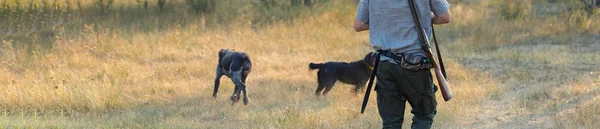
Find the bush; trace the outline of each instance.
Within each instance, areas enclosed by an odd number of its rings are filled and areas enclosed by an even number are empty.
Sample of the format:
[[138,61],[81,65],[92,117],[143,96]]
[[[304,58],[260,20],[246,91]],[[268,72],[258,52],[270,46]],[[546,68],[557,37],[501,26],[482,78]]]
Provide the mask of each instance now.
[[167,0],[158,0],[157,6],[158,5],[161,13],[162,12],[163,12],[166,5]]
[[529,0],[500,0],[499,7],[498,9],[500,14],[502,15],[505,20],[509,20],[524,19],[528,17],[532,14],[532,10],[531,1]]
[[99,8],[101,13],[106,13],[110,8],[113,5],[114,1],[115,0],[98,0],[96,3],[97,7]]
[[254,3],[253,8],[256,13],[254,17],[253,18],[253,23],[262,24],[269,24],[274,21],[285,20],[290,20],[300,15],[303,9],[301,6],[295,5],[293,4],[298,4],[293,2],[299,2],[297,1],[293,1],[289,5],[287,0],[260,0],[260,2],[256,3]]
[[186,0],[187,4],[190,5],[190,6],[196,14],[206,13],[210,13],[214,12],[217,8],[215,7],[219,4],[217,3],[223,1],[221,0]]
[[274,21],[287,21],[292,20],[297,17],[303,14],[310,14],[322,11],[328,7],[328,5],[332,5],[330,0],[260,0],[253,3],[253,9],[256,14],[255,15],[252,20],[253,24],[259,24],[263,25],[272,23]]
[[580,0],[580,2],[583,6],[583,7],[588,13],[588,15],[593,14],[594,10],[598,7],[600,7],[600,0]]

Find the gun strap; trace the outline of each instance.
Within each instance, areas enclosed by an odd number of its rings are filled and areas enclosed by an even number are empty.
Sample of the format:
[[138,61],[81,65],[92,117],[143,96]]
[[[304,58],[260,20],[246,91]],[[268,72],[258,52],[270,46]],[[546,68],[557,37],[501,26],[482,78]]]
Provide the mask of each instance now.
[[[417,30],[419,34],[418,34],[420,42],[419,42],[422,47],[423,50],[425,51],[430,48],[429,43],[430,45],[430,42],[421,23],[420,14],[418,13],[418,9],[414,2],[414,0],[407,0],[411,9],[411,11],[416,27]],[[440,51],[439,50],[439,46],[437,43],[437,38],[435,37],[435,33],[433,28],[433,24],[431,25],[432,29],[432,32],[434,40],[436,46],[436,50],[438,55],[438,59],[440,63],[441,70],[443,74],[444,77],[447,77],[446,74],[443,64]],[[431,2],[430,0],[430,4],[431,6]]]
[[[438,55],[438,59],[441,70],[441,71],[443,75],[446,79],[447,81],[448,77],[445,70],[444,64],[443,62],[441,53],[439,48],[440,46],[438,44],[435,32],[433,22],[431,25],[432,31],[432,35],[433,37],[437,55]],[[433,8],[431,0],[429,0],[430,8]]]
[[369,98],[372,86],[374,82],[375,76],[376,78],[376,73],[378,69],[378,67],[380,60],[381,53],[383,52],[382,50],[378,50],[376,53],[376,58],[375,63],[373,67],[374,67],[368,83],[367,88],[364,99],[362,105],[361,110],[361,114],[363,114],[366,108]]
[[443,62],[441,53],[439,47],[435,33],[435,31],[432,23],[432,35],[433,37],[437,55],[438,56],[438,60],[441,70],[441,71],[443,75],[446,79],[447,81],[448,79],[448,77],[445,70],[444,64]]

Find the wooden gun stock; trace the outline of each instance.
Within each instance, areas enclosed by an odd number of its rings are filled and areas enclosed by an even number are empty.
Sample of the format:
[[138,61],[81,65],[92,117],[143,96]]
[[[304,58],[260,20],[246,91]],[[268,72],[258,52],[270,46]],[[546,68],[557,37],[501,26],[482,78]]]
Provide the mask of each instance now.
[[449,101],[453,96],[451,89],[450,89],[446,79],[445,78],[442,72],[440,67],[437,63],[435,59],[433,56],[431,49],[427,49],[426,54],[427,52],[428,59],[429,57],[432,61],[431,62],[433,66],[437,81],[441,91],[443,97],[445,101]]

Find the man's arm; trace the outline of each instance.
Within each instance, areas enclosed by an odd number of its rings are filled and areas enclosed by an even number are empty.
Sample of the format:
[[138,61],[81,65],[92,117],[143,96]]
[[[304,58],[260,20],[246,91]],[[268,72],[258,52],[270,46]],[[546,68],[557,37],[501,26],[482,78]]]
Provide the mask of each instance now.
[[432,13],[433,11],[432,19],[431,19],[433,24],[445,24],[450,22],[451,21],[451,17],[449,9],[450,5],[446,0],[431,0],[430,3]]
[[362,31],[369,30],[369,26],[368,24],[361,21],[357,19],[355,19],[354,26],[355,31],[358,32]]
[[369,0],[360,0],[356,14],[356,17],[354,21],[354,28],[356,32],[365,31],[365,30],[369,30],[369,23],[368,25],[369,19],[369,11],[368,6]]
[[[432,19],[432,23],[435,24],[446,24],[450,22],[451,20],[451,16],[449,12],[449,11],[444,12],[446,13],[442,13],[437,15],[433,15]],[[355,25],[356,27],[356,22]]]

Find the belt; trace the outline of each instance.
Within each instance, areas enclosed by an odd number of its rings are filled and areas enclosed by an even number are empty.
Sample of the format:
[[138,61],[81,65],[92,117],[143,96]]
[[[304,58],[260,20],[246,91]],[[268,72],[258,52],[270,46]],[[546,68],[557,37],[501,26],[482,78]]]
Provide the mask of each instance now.
[[394,53],[390,51],[381,51],[381,55],[391,58],[395,60],[400,61],[402,60],[402,55],[404,54],[400,53]]

